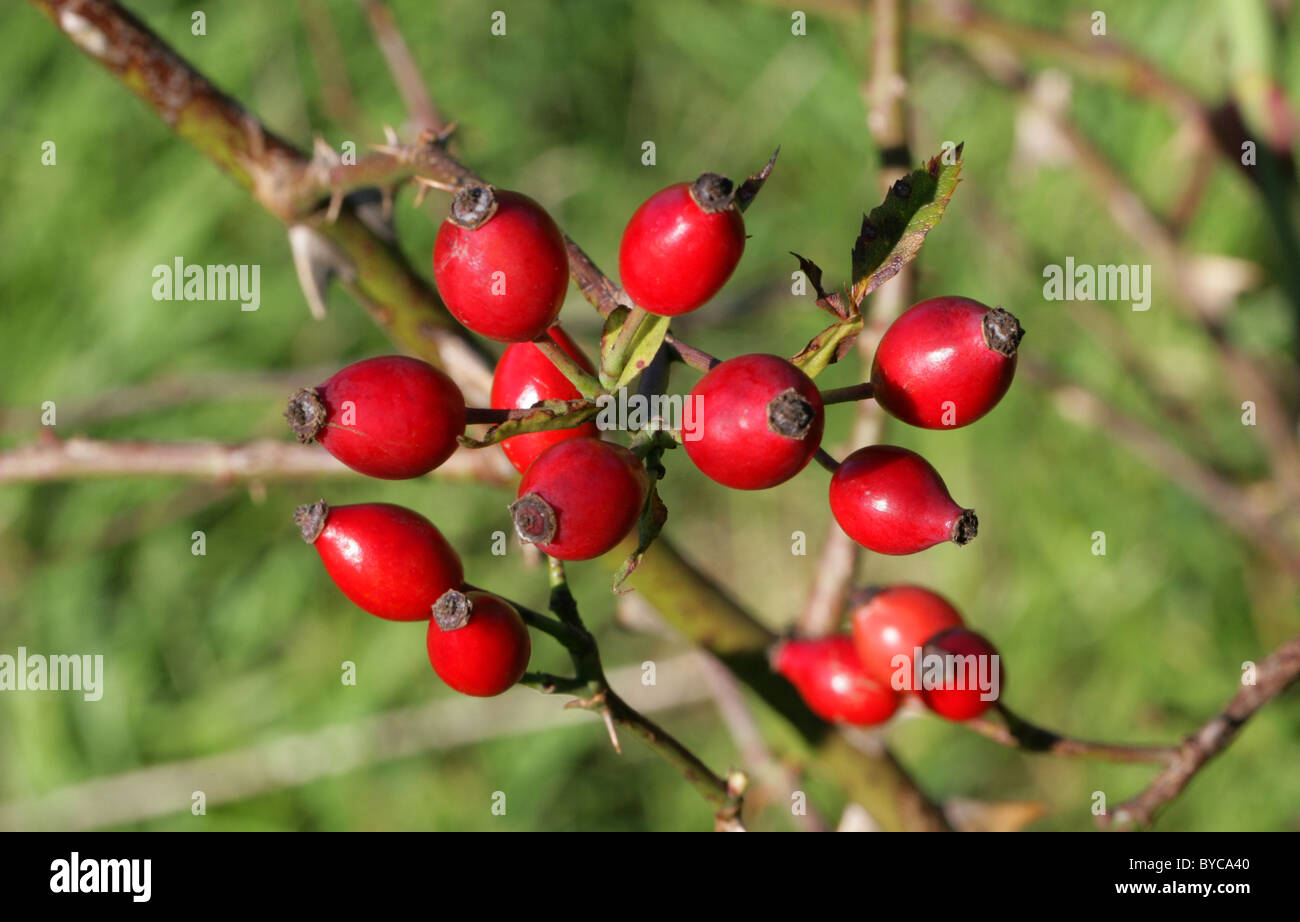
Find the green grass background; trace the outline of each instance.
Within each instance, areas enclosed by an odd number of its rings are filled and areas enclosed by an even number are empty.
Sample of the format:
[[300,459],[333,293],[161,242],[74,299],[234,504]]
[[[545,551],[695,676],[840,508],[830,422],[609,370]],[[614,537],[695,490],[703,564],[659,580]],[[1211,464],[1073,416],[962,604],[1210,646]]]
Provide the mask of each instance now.
[[[100,652],[107,659],[107,694],[94,705],[73,694],[0,694],[0,805],[115,773],[234,749],[453,695],[430,673],[419,626],[385,624],[354,609],[328,581],[288,520],[295,503],[397,501],[429,514],[462,551],[471,580],[538,605],[545,575],[489,553],[490,532],[507,527],[504,494],[483,487],[354,479],[236,488],[142,479],[0,487],[0,652]],[[742,176],[782,145],[778,169],[745,220],[752,238],[735,278],[713,304],[677,325],[692,341],[718,354],[796,351],[825,321],[808,300],[788,293],[797,249],[842,282],[860,215],[880,198],[862,91],[869,65],[871,22],[820,18],[811,3],[807,37],[791,36],[789,11],[763,3],[685,1],[525,3],[395,0],[393,7],[441,109],[461,123],[456,150],[490,179],[531,193],[611,273],[624,220],[652,190],[709,169]],[[0,65],[0,329],[5,447],[33,439],[44,400],[71,418],[56,434],[151,439],[286,437],[278,385],[78,426],[74,409],[104,394],[149,382],[332,367],[391,348],[345,293],[332,292],[327,320],[312,322],[298,290],[282,228],[24,3],[0,9]],[[949,595],[1002,649],[1009,676],[1006,701],[1031,719],[1074,735],[1120,741],[1176,741],[1234,692],[1242,668],[1297,630],[1296,586],[1165,477],[1104,434],[1062,421],[1047,396],[1022,379],[992,416],[959,432],[930,433],[890,424],[886,439],[922,451],[982,521],[978,542],[903,558],[869,558],[864,581],[919,580]],[[917,34],[908,47],[916,157],[965,140],[964,181],[918,262],[920,295],[960,293],[1013,309],[1028,331],[1023,349],[1056,364],[1160,429],[1176,433],[1152,408],[1147,389],[1080,329],[1069,304],[1042,300],[1042,262],[1145,263],[1076,169],[1021,170],[1012,162],[1017,105],[958,53]],[[698,795],[635,741],[616,757],[596,720],[575,712],[565,728],[413,756],[192,814],[186,810],[136,824],[158,829],[698,829],[710,822]],[[139,0],[130,7],[217,83],[293,142],[370,143],[405,114],[359,8],[352,1],[206,4],[207,36],[190,34],[192,4]],[[762,495],[715,489],[677,455],[664,486],[672,537],[766,621],[784,627],[799,611],[829,519],[820,468]],[[1141,788],[1151,769],[1025,756],[924,716],[896,724],[888,734],[903,761],[933,796],[1044,801],[1051,810],[1035,829],[1089,829],[1092,791],[1117,801]],[[1300,700],[1271,705],[1161,819],[1165,829],[1296,829],[1300,824]],[[1158,268],[1151,311],[1100,305],[1200,411],[1198,435],[1175,434],[1183,448],[1247,480],[1266,475],[1266,465],[1200,335],[1181,318]],[[1270,236],[1257,196],[1237,172],[1219,164],[1188,238],[1197,249],[1256,260],[1267,279],[1238,303],[1231,325],[1264,363],[1287,363],[1295,318],[1275,278],[1284,255]],[[1171,204],[1189,167],[1167,112],[1109,87],[1077,80],[1070,110],[1097,144],[1159,208]],[[1109,9],[1108,30],[1211,99],[1227,91],[1226,3],[1133,1]],[[263,306],[153,301],[151,268],[179,256],[192,263],[260,263]],[[571,566],[579,599],[611,666],[665,657],[672,646],[616,627],[604,569]],[[325,103],[301,9],[324,9],[338,36],[359,118],[341,125]],[[736,748],[709,707],[660,716],[715,768],[736,762]],[[405,250],[424,273],[445,196],[416,209],[405,196],[396,211]],[[1000,0],[987,8],[1036,25],[1083,30],[1092,4]],[[1295,91],[1300,58],[1294,22],[1278,38],[1277,79]],[[563,319],[591,344],[595,314],[572,289]],[[810,778],[812,803],[834,821],[843,805],[836,791]],[[756,828],[792,828],[780,804],[750,818]],[[846,438],[852,410],[830,410],[828,445]],[[860,380],[849,362],[823,376],[828,387]],[[790,555],[792,531],[806,531],[813,554]],[[490,36],[489,14],[505,8],[509,34]],[[342,661],[358,663],[358,687],[340,686]],[[207,532],[207,556],[190,555],[193,530]],[[57,143],[57,167],[41,166],[42,142]],[[489,811],[495,790],[509,793],[506,816]],[[657,166],[641,165],[643,141],[657,143]],[[558,668],[558,656],[539,638],[539,663]],[[1095,530],[1107,532],[1108,555],[1090,553]],[[679,370],[673,386],[687,389],[696,373]]]

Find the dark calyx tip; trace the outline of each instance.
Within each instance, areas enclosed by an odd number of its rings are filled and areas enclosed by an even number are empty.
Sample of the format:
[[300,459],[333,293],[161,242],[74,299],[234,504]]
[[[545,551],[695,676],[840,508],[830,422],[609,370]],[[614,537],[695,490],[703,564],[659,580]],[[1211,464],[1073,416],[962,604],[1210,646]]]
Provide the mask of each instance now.
[[795,439],[803,439],[808,433],[815,419],[815,412],[811,403],[794,388],[788,388],[772,399],[767,405],[767,417],[769,429],[779,435]]
[[449,218],[452,223],[469,230],[474,230],[486,223],[495,213],[498,207],[497,198],[492,187],[488,185],[476,184],[461,188],[453,198]]
[[553,509],[542,497],[535,493],[529,493],[512,503],[509,508],[518,536],[524,543],[549,543],[554,539],[557,527],[556,515]]
[[959,516],[953,524],[951,540],[959,546],[965,545],[977,536],[978,530],[978,519],[973,509],[965,509]]
[[472,608],[472,604],[467,595],[457,589],[449,589],[441,595],[432,607],[432,618],[442,631],[452,631],[463,627],[468,623]]
[[326,409],[318,391],[314,388],[302,388],[293,394],[289,401],[284,415],[298,441],[304,444],[310,443],[325,424]]
[[983,332],[986,343],[989,348],[1009,358],[1015,357],[1020,342],[1025,332],[1014,315],[999,307],[995,307],[986,314],[983,320]]
[[301,505],[296,508],[293,519],[295,524],[299,527],[304,541],[309,544],[314,543],[324,529],[330,508],[323,499],[314,503]]
[[725,211],[732,206],[734,199],[734,186],[731,180],[720,174],[706,172],[701,174],[690,187],[691,198],[704,212],[713,213]]

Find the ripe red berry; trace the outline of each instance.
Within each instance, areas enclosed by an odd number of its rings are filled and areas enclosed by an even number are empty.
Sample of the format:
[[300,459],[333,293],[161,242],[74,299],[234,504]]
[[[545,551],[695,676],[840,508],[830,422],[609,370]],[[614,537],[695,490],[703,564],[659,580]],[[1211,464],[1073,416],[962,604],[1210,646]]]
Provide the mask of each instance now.
[[546,554],[564,560],[582,560],[598,556],[614,548],[635,526],[649,491],[649,477],[639,458],[625,447],[591,438],[579,438],[562,441],[545,450],[526,471],[510,509],[518,536],[525,542],[535,543]]
[[745,242],[745,229],[740,210],[735,204],[733,184],[726,177],[706,172],[693,183],[677,183],[654,194],[637,209],[625,229],[620,246],[619,271],[624,289],[635,304],[656,315],[675,316],[697,309],[715,295],[727,281],[741,258]]
[[434,244],[433,265],[436,286],[451,313],[468,329],[501,342],[526,342],[541,336],[557,318],[568,284],[567,256],[562,232],[545,210],[529,197],[516,192],[475,185],[462,189],[454,198],[449,217],[441,225]]
[[467,695],[486,697],[499,695],[517,683],[526,671],[531,652],[531,641],[526,627],[518,611],[504,600],[482,591],[461,592],[450,589],[435,605],[427,636],[428,655],[434,671],[450,688]]
[[977,535],[978,520],[973,510],[962,508],[954,502],[938,473],[924,458],[914,452],[896,446],[876,445],[857,450],[842,462],[831,479],[829,495],[832,513],[842,529],[859,544],[878,553],[893,555],[913,554],[947,540],[963,546]]
[[386,479],[406,479],[424,475],[446,461],[455,450],[466,423],[466,407],[462,393],[449,376],[421,360],[400,356],[386,356],[359,361],[341,370],[318,387],[302,389],[292,396],[285,415],[300,442],[316,441],[347,466],[369,476]]
[[926,643],[924,656],[943,656],[944,667],[939,687],[922,687],[921,697],[926,706],[941,716],[954,721],[970,720],[991,708],[1000,696],[1005,675],[997,649],[979,633],[960,627],[950,629],[935,636]]
[[785,641],[778,646],[773,657],[775,669],[794,685],[811,710],[826,720],[868,726],[884,722],[896,711],[900,700],[898,694],[868,676],[856,654],[852,640],[845,635],[817,639]]
[[353,603],[373,615],[390,620],[411,621],[430,618],[433,604],[447,591],[463,584],[463,569],[458,555],[435,526],[424,517],[404,507],[380,502],[330,507],[323,501],[298,507],[294,517],[305,541],[315,546],[332,580]]
[[[491,393],[491,407],[499,409],[527,409],[541,401],[550,399],[573,400],[581,396],[578,390],[533,343],[515,343],[507,348],[496,366]],[[572,429],[552,430],[515,436],[500,443],[507,458],[520,473],[524,473],[535,458],[553,444],[577,437],[597,437],[599,430],[593,421]],[[549,330],[550,337],[586,371],[595,374],[595,369],[578,346],[557,324]]]
[[731,488],[755,490],[771,487],[788,480],[804,468],[820,445],[824,420],[821,394],[808,376],[787,360],[773,355],[743,355],[723,362],[706,373],[691,392],[692,401],[698,398],[699,415],[695,437],[687,432],[683,443],[687,454],[704,475]]
[[965,426],[988,413],[1007,392],[1016,370],[1018,345],[1024,332],[1014,315],[1000,308],[990,308],[969,298],[950,296],[927,299],[911,307],[894,321],[883,336],[876,351],[871,376],[875,400],[890,414],[912,425],[935,430]]
[[853,642],[859,659],[868,676],[892,689],[918,691],[915,680],[916,650],[937,633],[963,625],[962,616],[944,597],[920,586],[898,585],[862,591],[854,596],[850,618]]

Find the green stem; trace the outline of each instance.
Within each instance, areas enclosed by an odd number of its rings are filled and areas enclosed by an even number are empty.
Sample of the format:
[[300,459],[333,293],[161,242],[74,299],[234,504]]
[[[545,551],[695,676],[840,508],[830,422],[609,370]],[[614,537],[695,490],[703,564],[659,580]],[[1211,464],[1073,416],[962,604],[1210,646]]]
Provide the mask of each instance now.
[[597,379],[588,373],[575,361],[548,335],[544,334],[533,343],[574,386],[584,398],[593,399],[605,392]]

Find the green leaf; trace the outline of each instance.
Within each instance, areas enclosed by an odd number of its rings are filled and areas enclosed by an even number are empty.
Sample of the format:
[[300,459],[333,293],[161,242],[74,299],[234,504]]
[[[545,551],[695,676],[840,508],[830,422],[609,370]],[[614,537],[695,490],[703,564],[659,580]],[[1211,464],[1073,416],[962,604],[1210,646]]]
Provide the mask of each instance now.
[[600,408],[595,401],[587,399],[569,401],[554,399],[539,402],[520,417],[507,420],[490,428],[481,440],[462,435],[457,439],[462,446],[473,449],[492,445],[514,436],[529,433],[574,428],[599,415]]
[[615,354],[619,347],[619,334],[631,312],[629,308],[621,306],[616,308],[606,317],[601,336],[601,359],[599,371],[599,381],[606,390],[613,389],[625,363],[626,354],[620,355]]
[[657,479],[652,485],[638,522],[638,543],[636,549],[624,561],[616,572],[610,589],[618,595],[631,590],[622,588],[627,578],[636,570],[648,549],[660,533],[667,519],[668,509],[657,493]]
[[613,388],[617,389],[629,385],[650,363],[658,352],[668,331],[671,318],[647,313],[632,337],[626,359]]
[[928,163],[895,183],[883,203],[864,218],[861,231],[852,251],[852,285],[849,297],[859,307],[866,296],[897,274],[905,264],[915,258],[928,233],[939,223],[957,185],[962,166],[963,144],[958,144],[951,164],[943,161],[946,154],[931,158]]
[[791,361],[811,378],[815,378],[830,364],[837,362],[847,353],[864,327],[864,319],[855,312],[854,316],[838,321],[817,334],[800,353],[793,357]]

